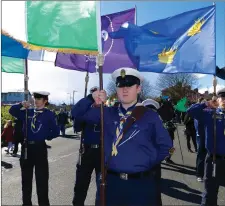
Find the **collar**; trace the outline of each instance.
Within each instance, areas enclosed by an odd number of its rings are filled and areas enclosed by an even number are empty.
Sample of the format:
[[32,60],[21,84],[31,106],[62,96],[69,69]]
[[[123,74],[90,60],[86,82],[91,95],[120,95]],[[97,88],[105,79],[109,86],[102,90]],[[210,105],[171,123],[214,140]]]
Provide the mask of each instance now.
[[42,112],[46,109],[45,108],[39,109],[35,108],[34,111],[35,112]]
[[120,102],[120,106],[121,112],[125,115],[128,111],[132,111],[135,107],[137,103],[137,102],[134,104],[126,110],[127,109],[123,108],[122,104]]

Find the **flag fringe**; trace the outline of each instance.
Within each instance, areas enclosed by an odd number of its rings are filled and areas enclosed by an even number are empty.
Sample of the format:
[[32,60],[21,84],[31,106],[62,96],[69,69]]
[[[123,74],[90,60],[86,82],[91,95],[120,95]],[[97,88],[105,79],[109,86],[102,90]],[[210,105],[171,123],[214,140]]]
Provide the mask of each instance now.
[[28,43],[24,42],[26,43],[22,43],[23,47],[27,49],[35,51],[36,50],[43,50],[51,52],[57,52],[73,54],[90,55],[97,55],[98,53],[98,51],[82,50],[77,49],[61,48],[51,48],[43,46],[39,46]]
[[1,30],[1,33],[4,35],[9,37],[22,44],[24,48],[35,51],[36,50],[45,50],[51,52],[59,52],[73,54],[90,55],[98,55],[98,51],[82,50],[77,49],[61,48],[52,48],[41,46],[34,45],[21,40],[19,40],[15,38],[11,35],[5,31],[3,30]]

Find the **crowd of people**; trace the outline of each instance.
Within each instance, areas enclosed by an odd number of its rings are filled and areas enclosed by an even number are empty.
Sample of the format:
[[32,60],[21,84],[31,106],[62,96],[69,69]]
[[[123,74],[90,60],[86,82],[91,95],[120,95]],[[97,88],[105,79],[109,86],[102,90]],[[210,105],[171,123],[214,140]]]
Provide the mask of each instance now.
[[[119,104],[104,108],[104,154],[106,175],[101,173],[101,168],[100,109],[100,105],[105,103],[107,99],[106,91],[100,90],[96,87],[91,89],[89,95],[78,102],[72,109],[71,113],[74,124],[74,132],[81,132],[81,145],[77,165],[73,204],[77,206],[83,206],[86,198],[93,170],[95,170],[97,191],[95,204],[100,206],[100,188],[105,187],[106,206],[119,205],[162,205],[160,184],[161,176],[161,169],[160,164],[164,161],[169,164],[173,164],[172,156],[175,150],[173,142],[175,137],[176,126],[175,119],[177,119],[173,104],[169,98],[160,102],[150,99],[140,102],[138,97],[141,90],[142,75],[136,70],[131,68],[120,68],[113,72],[112,76],[115,82]],[[225,88],[217,92],[218,100],[209,100],[199,99],[198,103],[190,103],[187,111],[183,118],[185,128],[184,132],[187,140],[187,148],[189,152],[197,152],[196,167],[196,180],[205,184],[201,206],[217,205],[217,198],[220,182],[225,180],[225,111]],[[20,162],[22,174],[22,183],[23,205],[32,205],[31,195],[32,187],[33,167],[35,167],[38,201],[38,205],[50,205],[48,195],[48,179],[49,175],[46,140],[51,140],[59,136],[60,132],[65,136],[65,128],[68,118],[62,109],[57,118],[53,112],[45,108],[48,103],[49,92],[34,92],[35,108],[30,108],[29,102],[24,102],[12,106],[8,112],[18,120],[24,122],[26,117],[25,112],[28,111],[27,128],[27,138],[22,147]],[[12,126],[12,122],[8,121],[1,136],[8,137],[8,151],[10,150],[16,130]],[[104,175],[107,185],[101,181]],[[195,150],[191,149],[191,139]],[[213,127],[214,122],[213,115],[215,115],[215,126]],[[217,133],[214,138],[214,129]],[[21,143],[22,139],[16,142]],[[216,146],[214,143],[216,137]],[[16,145],[14,149],[17,152]]]

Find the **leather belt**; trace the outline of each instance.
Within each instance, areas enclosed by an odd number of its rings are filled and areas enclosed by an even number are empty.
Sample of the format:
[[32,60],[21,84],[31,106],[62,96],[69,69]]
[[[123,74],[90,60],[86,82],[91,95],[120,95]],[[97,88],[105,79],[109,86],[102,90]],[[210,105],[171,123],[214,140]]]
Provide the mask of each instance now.
[[27,141],[27,144],[31,145],[40,144],[38,145],[42,144],[46,144],[45,141]]
[[126,180],[133,179],[140,179],[144,177],[147,177],[153,175],[154,171],[152,170],[141,172],[129,174],[125,173],[119,173],[111,170],[107,170],[107,174],[110,174],[120,177],[120,179]]
[[[216,159],[225,160],[225,156],[220,155],[216,155]],[[213,154],[209,154],[211,158],[213,158]]]
[[87,148],[91,148],[96,149],[100,147],[100,145],[98,144],[93,144],[85,145],[87,144],[83,145]]

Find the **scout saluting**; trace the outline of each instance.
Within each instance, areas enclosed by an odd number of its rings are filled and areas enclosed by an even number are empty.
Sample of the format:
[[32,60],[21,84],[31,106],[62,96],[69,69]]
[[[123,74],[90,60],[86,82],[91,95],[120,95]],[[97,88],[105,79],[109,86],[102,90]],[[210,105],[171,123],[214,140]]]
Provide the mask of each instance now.
[[[104,109],[104,138],[105,158],[107,167],[106,188],[106,205],[140,205],[157,205],[157,197],[155,172],[152,168],[163,160],[169,155],[169,151],[172,146],[172,142],[167,131],[164,127],[157,113],[151,110],[137,104],[139,94],[141,90],[140,84],[142,79],[141,75],[137,70],[130,68],[122,68],[115,71],[112,76],[116,83],[117,91],[117,95],[121,103],[118,107],[109,107]],[[104,91],[96,91],[91,95],[79,101],[73,111],[73,115],[76,119],[94,124],[99,124],[100,120],[100,109],[91,107],[92,103],[100,104],[106,102],[106,92]],[[98,179],[96,203],[98,206],[99,200],[100,180]]]
[[[46,145],[45,140],[51,140],[59,135],[59,128],[57,125],[54,114],[49,110],[44,107],[48,104],[48,92],[33,92],[35,108],[29,108],[30,102],[23,102],[19,104],[14,105],[10,108],[9,113],[16,118],[25,122],[26,117],[24,108],[28,108],[27,115],[28,120],[27,120],[27,159],[24,158],[25,154],[25,144],[23,144],[22,149],[21,155],[20,162],[22,177],[22,185],[23,205],[32,205],[31,196],[32,198],[32,189],[33,169],[35,166],[35,172],[37,189],[38,201],[38,205],[50,205],[48,195],[48,190],[49,168],[47,156],[47,149]],[[25,130],[26,128],[22,128]]]
[[[217,206],[217,200],[220,183],[225,184],[225,88],[224,88],[217,92],[218,99],[209,101],[208,102],[195,104],[189,108],[187,112],[194,118],[204,125],[205,129],[205,133],[207,154],[205,162],[205,173],[204,182],[205,190],[203,194],[201,206],[206,206],[212,206],[210,205]],[[216,162],[215,177],[213,174],[213,157],[215,153],[216,159],[215,164]],[[214,110],[212,109],[216,109],[216,125],[214,125]],[[216,137],[214,137],[213,133],[216,128]],[[216,138],[216,142],[215,143],[214,138]]]
[[[73,204],[75,206],[84,206],[84,205],[88,190],[91,179],[91,176],[94,169],[95,169],[96,177],[100,173],[101,169],[101,165],[100,163],[101,159],[100,152],[100,125],[95,124],[91,124],[88,122],[80,122],[75,119],[75,123],[74,126],[76,131],[78,132],[82,131],[81,141],[82,141],[83,148],[80,149],[82,150],[81,157],[81,161],[78,162],[77,166],[76,177],[76,181],[74,189],[74,193]],[[95,87],[94,87],[90,89],[90,94],[91,94],[99,88]],[[94,104],[91,106],[93,107],[100,106]],[[76,109],[76,105],[75,108],[73,109]]]

